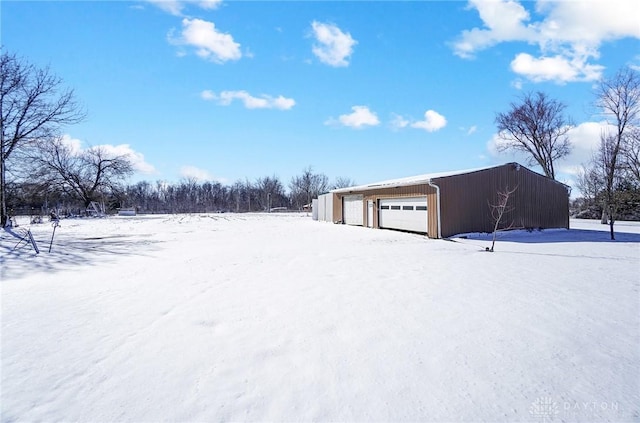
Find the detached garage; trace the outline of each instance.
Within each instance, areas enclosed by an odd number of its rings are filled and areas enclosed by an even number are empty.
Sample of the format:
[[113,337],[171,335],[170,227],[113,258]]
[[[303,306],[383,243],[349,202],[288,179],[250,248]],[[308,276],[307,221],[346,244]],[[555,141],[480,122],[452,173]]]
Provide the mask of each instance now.
[[343,223],[351,225],[356,225],[363,226],[363,195],[347,195],[342,197],[343,211],[342,216]]
[[327,210],[326,215],[331,215],[331,219],[322,219],[346,224],[408,231],[427,234],[431,238],[441,238],[469,232],[491,232],[494,224],[490,204],[497,204],[497,192],[517,188],[508,201],[512,210],[504,216],[503,221],[521,228],[569,228],[569,187],[561,183],[532,171],[516,163],[508,163],[503,165],[477,169],[429,174],[333,190],[320,198],[331,210]]
[[393,198],[379,199],[379,209],[378,216],[379,222],[378,227],[384,228],[404,230],[416,232],[427,233],[428,222],[427,205],[427,196],[423,197]]

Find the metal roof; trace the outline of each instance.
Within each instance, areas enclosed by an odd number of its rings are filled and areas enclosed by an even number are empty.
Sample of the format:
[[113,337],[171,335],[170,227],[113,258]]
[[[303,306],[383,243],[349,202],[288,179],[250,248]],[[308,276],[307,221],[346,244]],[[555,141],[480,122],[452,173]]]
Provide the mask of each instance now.
[[396,179],[389,180],[368,184],[342,188],[331,190],[332,193],[347,193],[353,191],[363,191],[384,188],[392,188],[396,187],[420,184],[426,184],[435,179],[471,173],[495,168],[504,166],[508,164],[520,165],[516,163],[505,163],[507,164],[495,165],[485,167],[453,171],[426,174]]

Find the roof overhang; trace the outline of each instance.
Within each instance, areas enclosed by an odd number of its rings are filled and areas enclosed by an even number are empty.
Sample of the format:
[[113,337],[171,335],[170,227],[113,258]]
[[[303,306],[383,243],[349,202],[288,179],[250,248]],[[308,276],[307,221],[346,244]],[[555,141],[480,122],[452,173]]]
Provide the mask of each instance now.
[[512,162],[503,164],[471,169],[453,171],[427,174],[410,177],[389,180],[363,185],[349,187],[336,189],[330,191],[331,193],[342,194],[356,193],[381,189],[427,184],[430,185],[437,184],[437,179],[467,174],[508,166],[512,166],[516,169],[524,168],[531,172],[538,174],[540,177],[549,179],[570,189],[568,185],[552,179],[531,170],[515,162]]
[[505,165],[495,165],[493,166],[463,170],[426,174],[383,181],[369,184],[336,189],[329,192],[340,194],[347,194],[353,192],[358,192],[389,188],[392,188],[428,184],[432,184],[435,179],[471,173],[504,166]]

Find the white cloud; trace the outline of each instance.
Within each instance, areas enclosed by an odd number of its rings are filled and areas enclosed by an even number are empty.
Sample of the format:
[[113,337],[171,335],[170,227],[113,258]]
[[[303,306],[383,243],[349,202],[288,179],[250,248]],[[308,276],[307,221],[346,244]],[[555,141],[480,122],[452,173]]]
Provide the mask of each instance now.
[[[130,161],[135,171],[150,174],[156,171],[153,165],[146,162],[143,154],[134,150],[129,144],[120,144],[118,145],[105,144],[101,145],[93,146],[93,148],[99,148],[106,152],[109,156],[126,156]],[[73,138],[70,135],[66,134],[61,138],[62,143],[70,148],[72,154],[79,155],[89,147],[85,148],[81,140]]]
[[605,67],[598,65],[592,65],[587,63],[581,58],[576,58],[570,59],[561,55],[557,55],[552,57],[543,57],[537,58],[525,53],[519,53],[511,63],[511,68],[514,72],[527,78],[535,82],[552,81],[560,83],[579,81],[590,81],[597,80],[602,73]]
[[156,170],[153,165],[146,162],[143,154],[132,149],[129,144],[123,144],[115,145],[105,144],[105,145],[96,146],[102,148],[108,153],[115,156],[126,156],[132,164],[134,170],[142,173],[149,174],[154,173]]
[[76,155],[82,152],[82,141],[78,139],[73,138],[69,135],[68,134],[64,134],[61,140],[62,144],[68,147],[70,150],[72,154]]
[[173,0],[148,0],[148,2],[153,4],[164,11],[173,15],[177,16],[181,16],[184,5],[181,1]]
[[315,21],[311,25],[316,42],[312,49],[313,53],[324,63],[336,67],[345,67],[349,65],[349,59],[353,52],[353,48],[357,43],[348,32],[344,33],[336,25],[323,23]]
[[511,82],[511,86],[518,90],[521,90],[523,87],[523,83],[522,79],[518,78],[519,79],[514,80]]
[[[400,115],[394,114],[390,123],[391,129],[398,130],[408,127],[425,130],[429,132],[433,132],[441,129],[445,127],[447,123],[446,118],[437,112],[432,110],[429,110],[425,112],[423,120],[413,121]],[[469,134],[475,132],[475,127],[471,127]]]
[[477,10],[486,28],[474,28],[470,30],[464,30],[459,38],[453,45],[455,54],[464,58],[472,58],[476,52],[488,48],[501,42],[519,40],[529,40],[535,37],[535,31],[530,25],[526,24],[530,19],[530,15],[524,7],[516,1],[508,0],[487,1],[483,0],[470,0],[468,8]]
[[287,98],[282,96],[274,97],[264,94],[259,97],[256,97],[243,90],[239,91],[222,91],[219,95],[210,90],[205,90],[201,92],[201,98],[210,101],[215,100],[221,105],[230,105],[235,99],[242,101],[245,107],[249,109],[270,109],[289,110],[296,104],[295,100],[291,98]]
[[392,119],[391,122],[391,127],[396,130],[401,129],[407,127],[410,123],[410,121],[400,115],[394,114]]
[[600,144],[600,136],[605,129],[614,129],[605,122],[585,122],[571,129],[568,135],[573,148],[570,154],[562,160],[558,161],[555,167],[558,179],[562,179],[564,183],[569,184],[572,188],[572,197],[577,197],[581,195],[577,182],[577,177],[583,168],[583,165],[588,165],[593,156]]
[[376,114],[367,107],[365,106],[352,106],[352,113],[348,114],[340,115],[337,121],[335,119],[331,118],[325,122],[325,125],[341,125],[353,128],[363,128],[367,126],[376,126],[380,124],[380,122]]
[[[572,151],[564,161],[571,162],[571,165],[586,162],[591,158],[592,154],[598,146],[600,141],[600,136],[603,130],[607,129],[608,125],[606,122],[592,122],[584,122],[570,129],[567,134],[569,140],[572,146]],[[496,133],[492,137],[487,144],[487,149],[490,155],[494,157],[504,157],[510,153],[499,153],[498,147],[507,143]]]
[[445,127],[447,123],[446,119],[444,116],[433,110],[427,110],[424,115],[424,120],[411,123],[410,125],[412,128],[423,129],[429,132],[433,132],[441,129]]
[[201,92],[201,98],[205,100],[215,100],[217,97],[215,93],[213,91],[209,90],[205,90]]
[[539,46],[539,58],[523,53],[517,55],[510,66],[514,72],[536,82],[543,81],[563,82],[596,80],[602,75],[603,67],[589,62],[599,58],[599,49],[602,43],[627,37],[640,38],[640,26],[638,22],[637,0],[591,0],[587,2],[540,0],[536,3],[536,12],[544,17],[538,21],[532,21],[529,12],[516,0],[473,0],[469,2],[469,9],[476,9],[483,22],[483,27],[463,31],[453,44],[454,54],[464,58],[472,58],[477,52],[503,42],[522,42]]
[[195,3],[199,4],[197,5],[203,9],[210,10],[216,9],[222,4],[222,0],[200,0]]
[[282,96],[278,96],[278,97],[272,100],[271,101],[275,107],[275,108],[283,110],[287,110],[291,108],[295,105],[295,100],[294,100],[290,98],[286,98]]
[[498,158],[505,158],[512,153],[500,152],[498,147],[505,145],[506,141],[499,136],[496,132],[489,141],[487,141],[486,147],[487,151],[491,157]]
[[216,9],[222,4],[222,0],[147,0],[148,2],[153,4],[165,11],[175,16],[183,16],[183,11],[186,6],[190,4],[195,5],[203,9],[208,10]]
[[[571,153],[562,159],[555,162],[556,178],[573,187],[572,196],[577,196],[579,193],[576,187],[576,177],[583,164],[588,164],[599,145],[601,132],[609,127],[606,122],[584,122],[572,128],[567,134],[572,146]],[[540,168],[536,165],[531,165],[527,163],[529,156],[511,151],[501,152],[497,151],[499,146],[506,142],[497,135],[495,133],[487,143],[487,156],[494,161],[505,162],[514,161],[527,165],[540,173]]]
[[576,46],[590,48],[598,47],[602,42],[628,37],[640,38],[640,26],[638,22],[638,5],[636,0],[591,0],[587,3],[576,1],[556,1],[542,0],[537,2],[537,12],[542,13],[547,13],[547,17],[538,25],[541,41],[548,45],[558,43],[570,43]]
[[466,129],[466,134],[469,135],[471,135],[477,132],[477,127],[476,125],[472,125],[467,131]]
[[208,171],[198,168],[194,166],[183,166],[180,170],[180,176],[190,179],[194,179],[200,181],[212,180],[213,179],[211,175]]
[[180,36],[175,38],[172,30],[168,36],[169,42],[176,45],[184,45],[191,46],[196,48],[196,54],[203,59],[219,63],[223,63],[230,60],[239,60],[242,56],[240,49],[240,44],[234,41],[233,37],[229,34],[218,31],[213,22],[197,19],[190,19],[186,18],[181,21],[183,27]]
[[569,139],[572,145],[572,150],[568,157],[562,161],[561,169],[565,167],[571,168],[575,168],[590,161],[594,153],[600,145],[600,137],[603,131],[615,129],[605,122],[584,122],[568,131]]

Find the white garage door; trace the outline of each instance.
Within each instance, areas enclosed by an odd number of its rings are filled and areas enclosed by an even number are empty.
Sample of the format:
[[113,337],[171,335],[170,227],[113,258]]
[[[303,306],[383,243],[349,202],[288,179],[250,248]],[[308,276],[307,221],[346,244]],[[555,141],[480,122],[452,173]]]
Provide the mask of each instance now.
[[415,198],[380,199],[379,222],[379,227],[384,228],[404,230],[416,232],[427,233],[427,197],[413,197]]
[[363,195],[351,195],[343,197],[343,219],[344,223],[352,225],[363,225]]

